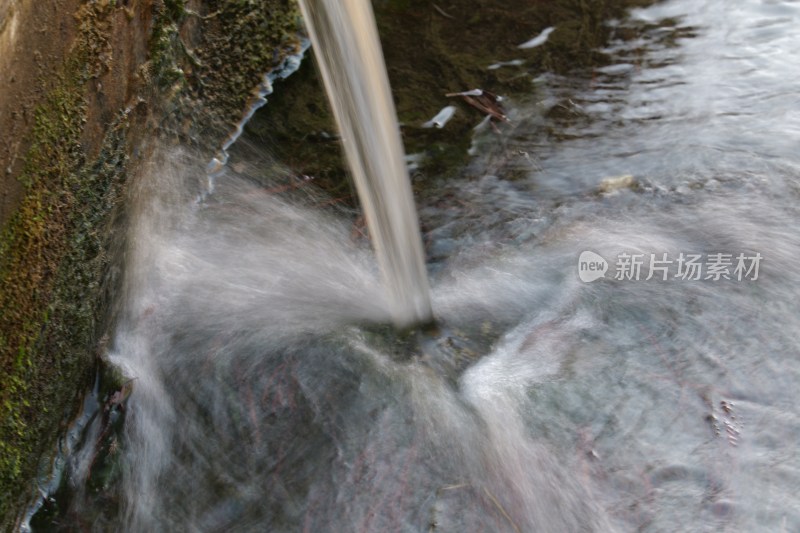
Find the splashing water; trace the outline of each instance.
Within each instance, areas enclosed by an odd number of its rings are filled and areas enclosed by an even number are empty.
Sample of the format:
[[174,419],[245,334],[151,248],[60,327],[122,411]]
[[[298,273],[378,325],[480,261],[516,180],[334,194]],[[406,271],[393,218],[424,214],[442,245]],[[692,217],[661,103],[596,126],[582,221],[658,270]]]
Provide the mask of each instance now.
[[[358,523],[363,531],[403,528],[423,529],[431,519],[450,531],[469,521],[499,530],[535,524],[594,525],[603,531],[603,513],[586,489],[564,470],[561,459],[541,445],[528,441],[517,404],[526,382],[558,372],[558,358],[519,377],[515,385],[506,382],[522,343],[531,361],[548,351],[533,345],[564,342],[565,337],[588,326],[583,319],[565,321],[562,328],[542,327],[542,340],[531,340],[538,324],[524,324],[498,348],[497,362],[473,367],[459,380],[455,357],[472,358],[467,347],[453,352],[434,337],[413,364],[389,335],[355,325],[387,323],[392,318],[370,250],[352,244],[348,226],[326,215],[288,203],[230,174],[221,179],[213,203],[196,210],[176,212],[175,203],[189,205],[193,195],[186,190],[187,170],[182,163],[167,159],[154,164],[152,175],[160,192],[138,212],[129,264],[128,317],[119,331],[112,361],[137,379],[126,424],[126,459],[123,479],[124,529],[271,530],[348,530]],[[559,491],[546,488],[557,481]]]

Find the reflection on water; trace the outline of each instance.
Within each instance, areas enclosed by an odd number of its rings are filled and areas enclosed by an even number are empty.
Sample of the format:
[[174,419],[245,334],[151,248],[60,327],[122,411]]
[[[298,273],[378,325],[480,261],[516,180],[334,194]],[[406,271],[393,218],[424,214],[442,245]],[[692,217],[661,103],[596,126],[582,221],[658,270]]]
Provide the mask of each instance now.
[[[112,358],[134,379],[120,453],[121,481],[75,497],[64,521],[132,530],[266,531],[800,531],[799,405],[800,239],[797,235],[798,123],[798,3],[775,1],[676,0],[634,13],[632,20],[616,23],[610,66],[568,77],[534,74],[542,98],[532,106],[507,104],[512,125],[478,134],[472,160],[460,179],[433,185],[422,201],[421,216],[433,277],[431,298],[441,329],[400,336],[381,327],[390,319],[370,252],[348,224],[313,207],[314,198],[290,202],[229,175],[207,206],[193,209],[184,164],[158,165],[152,178],[161,192],[141,207],[129,275],[128,314],[113,344]],[[615,279],[621,256],[658,257],[700,253],[707,270],[709,254],[762,255],[757,279],[706,279],[681,279],[671,264],[668,279]],[[584,284],[578,277],[578,257],[589,249],[610,263],[605,278]],[[110,499],[119,504],[120,514],[101,510]]]

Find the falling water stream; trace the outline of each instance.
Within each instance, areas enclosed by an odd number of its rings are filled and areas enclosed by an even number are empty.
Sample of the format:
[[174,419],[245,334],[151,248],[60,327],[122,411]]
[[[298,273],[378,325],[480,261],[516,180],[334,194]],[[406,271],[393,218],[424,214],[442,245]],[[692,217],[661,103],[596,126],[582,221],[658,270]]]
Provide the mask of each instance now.
[[[387,262],[353,234],[350,219],[323,209],[310,189],[282,196],[242,171],[224,170],[204,203],[195,202],[205,185],[204,168],[191,154],[162,153],[144,170],[132,195],[123,313],[108,357],[130,380],[128,401],[78,426],[64,472],[72,497],[55,519],[63,527],[88,530],[165,531],[684,532],[800,531],[800,349],[800,208],[800,69],[800,4],[789,0],[669,0],[613,22],[606,66],[565,76],[528,71],[537,97],[506,104],[511,124],[475,132],[469,162],[458,177],[432,181],[418,202],[431,278],[430,300],[439,331],[397,333],[391,325],[427,318],[424,275],[411,261],[408,278],[386,295]],[[364,163],[363,176],[405,175],[392,158],[390,164]],[[102,441],[102,419],[125,415],[120,436]],[[342,125],[349,158],[371,151]],[[380,194],[370,202],[413,207],[410,198]],[[316,33],[328,33],[331,19],[307,12]],[[385,89],[383,72],[373,64],[368,78]],[[398,304],[408,282],[424,291]],[[686,273],[689,255],[704,269],[697,276]],[[578,269],[583,252],[591,252],[592,269]],[[322,63],[329,88],[339,87],[334,74]],[[407,233],[399,254],[418,245]],[[272,163],[276,180],[286,172]]]
[[390,302],[395,324],[402,326],[430,322],[432,316],[425,260],[408,172],[406,168],[398,124],[371,5],[368,0],[301,0],[300,4],[315,48],[322,75],[337,122],[342,133],[344,148],[383,274],[383,282],[390,294]]

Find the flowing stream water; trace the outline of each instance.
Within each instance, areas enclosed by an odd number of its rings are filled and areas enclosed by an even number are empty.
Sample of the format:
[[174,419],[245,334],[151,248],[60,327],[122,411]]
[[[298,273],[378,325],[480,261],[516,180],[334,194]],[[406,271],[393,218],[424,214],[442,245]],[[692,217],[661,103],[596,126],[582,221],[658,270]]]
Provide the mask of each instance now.
[[411,314],[398,315],[372,250],[357,239],[346,219],[316,207],[311,193],[285,197],[227,169],[203,204],[194,201],[205,185],[203,168],[186,155],[167,153],[146,170],[134,195],[122,318],[108,357],[132,379],[121,439],[98,465],[94,448],[100,422],[82,425],[86,445],[67,458],[66,481],[75,493],[60,522],[86,529],[140,531],[470,531],[549,532],[800,531],[800,352],[800,235],[800,151],[800,3],[788,0],[669,0],[610,23],[614,29],[607,66],[566,76],[529,72],[538,97],[506,104],[511,124],[475,133],[469,164],[458,178],[433,182],[419,202],[431,280],[431,304],[439,331],[397,333],[388,324],[426,315],[422,297],[412,297]]

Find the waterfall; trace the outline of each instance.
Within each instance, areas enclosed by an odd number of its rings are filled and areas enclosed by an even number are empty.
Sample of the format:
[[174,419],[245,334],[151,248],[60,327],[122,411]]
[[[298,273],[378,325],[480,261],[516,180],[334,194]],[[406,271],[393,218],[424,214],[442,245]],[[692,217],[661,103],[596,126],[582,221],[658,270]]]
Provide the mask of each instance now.
[[346,157],[353,176],[392,307],[393,321],[400,327],[430,321],[432,314],[423,250],[408,172],[405,166],[396,115],[371,5],[368,0],[301,0],[300,5],[306,21],[326,90],[342,135]]

